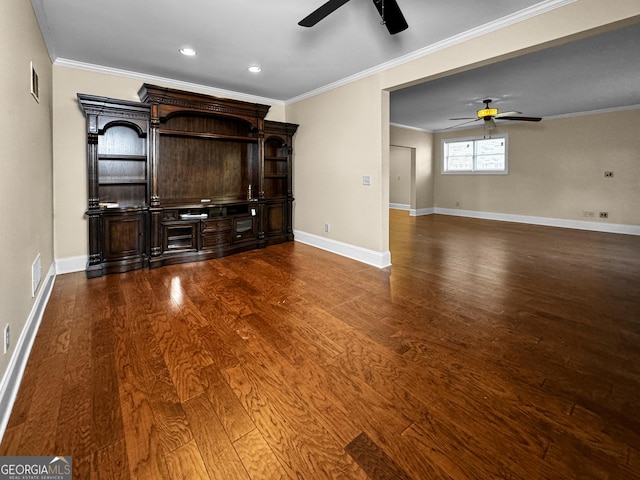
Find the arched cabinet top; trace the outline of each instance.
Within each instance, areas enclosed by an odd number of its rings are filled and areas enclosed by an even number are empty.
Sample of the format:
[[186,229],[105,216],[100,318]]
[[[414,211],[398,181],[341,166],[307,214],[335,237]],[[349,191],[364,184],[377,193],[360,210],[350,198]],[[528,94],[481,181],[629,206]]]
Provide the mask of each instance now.
[[176,110],[168,113],[165,117],[159,118],[162,130],[177,131],[187,133],[206,133],[241,137],[258,138],[258,127],[255,123],[244,118],[230,117],[223,116],[206,112],[187,110]]
[[289,143],[291,139],[296,132],[299,126],[298,124],[271,121],[265,120],[264,124],[265,138],[265,142],[271,138],[277,138],[281,139],[285,143]]
[[217,97],[203,94],[189,92],[147,84],[143,84],[138,93],[140,100],[151,105],[151,116],[152,122],[164,121],[178,115],[199,115],[204,117],[213,118],[217,117],[244,121],[254,129],[262,129],[262,122],[271,106]]
[[147,132],[149,121],[149,116],[150,108],[147,104],[92,95],[78,93],[77,98],[83,112],[86,116],[89,124],[89,133],[102,133],[108,128],[113,125],[126,125],[137,130],[140,137]]
[[147,137],[147,130],[146,125],[140,125],[139,122],[121,119],[106,118],[104,122],[99,122],[98,124],[99,128],[98,132],[101,136],[105,134],[111,129],[123,131],[127,131],[124,129],[129,129],[136,135],[141,138]]

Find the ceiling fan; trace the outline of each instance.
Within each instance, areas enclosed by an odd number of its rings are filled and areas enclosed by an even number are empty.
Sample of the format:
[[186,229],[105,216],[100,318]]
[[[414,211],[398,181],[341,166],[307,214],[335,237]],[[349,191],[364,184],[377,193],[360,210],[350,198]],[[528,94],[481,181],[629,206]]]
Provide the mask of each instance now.
[[519,121],[538,122],[542,119],[541,117],[521,116],[522,112],[515,111],[511,111],[500,113],[498,109],[490,106],[492,99],[486,99],[481,102],[485,104],[485,107],[476,111],[477,115],[476,117],[463,117],[451,118],[448,120],[469,120],[469,121],[448,128],[452,128],[460,126],[480,120],[484,120],[486,128],[492,129],[496,127],[495,120],[506,120]]
[[[408,25],[398,5],[396,0],[372,0],[382,18],[382,22],[386,27],[391,35],[396,34],[408,28]],[[329,0],[298,23],[298,25],[306,27],[311,27],[349,1],[350,0]]]

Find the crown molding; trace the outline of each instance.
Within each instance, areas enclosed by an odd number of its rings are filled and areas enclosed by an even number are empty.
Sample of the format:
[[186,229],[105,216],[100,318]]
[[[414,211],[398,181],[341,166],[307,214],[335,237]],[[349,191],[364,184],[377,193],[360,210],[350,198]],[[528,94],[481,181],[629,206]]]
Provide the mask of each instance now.
[[51,62],[55,63],[57,57],[54,46],[55,42],[52,33],[48,27],[49,24],[43,6],[43,0],[31,0],[31,4],[40,30],[48,52]]
[[633,105],[616,107],[587,111],[576,112],[564,114],[545,116],[543,120],[550,120],[582,116],[593,115],[618,112],[628,110],[640,109],[640,104]]
[[395,123],[389,123],[390,126],[404,129],[417,131],[425,133],[434,133],[434,131],[432,130],[417,127],[406,125]]
[[252,95],[234,91],[198,84],[162,77],[88,63],[61,58],[57,58],[53,63],[54,66],[58,66],[83,70],[102,74],[111,75],[135,79],[147,83],[159,84],[168,87],[191,91],[197,91],[206,94],[222,97],[232,97],[239,100],[255,103],[266,103],[270,105],[285,105],[284,101]]

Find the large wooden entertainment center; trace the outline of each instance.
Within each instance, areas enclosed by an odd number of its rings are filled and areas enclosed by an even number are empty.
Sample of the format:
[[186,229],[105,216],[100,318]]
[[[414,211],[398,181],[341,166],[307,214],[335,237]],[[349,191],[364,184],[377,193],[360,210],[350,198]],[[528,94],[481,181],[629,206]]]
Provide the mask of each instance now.
[[139,91],[140,103],[82,94],[77,96],[87,119],[89,258],[86,272],[88,277],[125,272],[133,269],[215,258],[293,239],[292,222],[292,139],[299,125],[264,120],[270,106],[221,98],[144,84]]

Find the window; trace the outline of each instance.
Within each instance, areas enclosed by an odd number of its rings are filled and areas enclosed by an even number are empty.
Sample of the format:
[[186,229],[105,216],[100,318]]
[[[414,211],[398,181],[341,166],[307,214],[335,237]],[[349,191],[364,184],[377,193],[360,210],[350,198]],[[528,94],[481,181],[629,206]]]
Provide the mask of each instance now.
[[507,164],[507,135],[501,135],[491,138],[451,139],[443,140],[443,173],[504,174],[508,173]]

